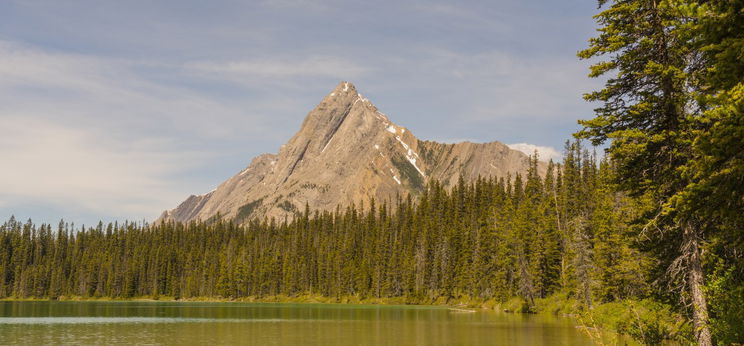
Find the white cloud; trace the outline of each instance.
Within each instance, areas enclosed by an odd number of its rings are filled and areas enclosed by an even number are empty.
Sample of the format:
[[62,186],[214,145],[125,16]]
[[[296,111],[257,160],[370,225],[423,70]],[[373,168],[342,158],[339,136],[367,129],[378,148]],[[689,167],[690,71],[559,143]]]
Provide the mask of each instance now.
[[93,213],[105,217],[137,219],[144,217],[153,218],[161,211],[174,206],[190,193],[197,193],[206,183],[187,176],[190,172],[208,166],[218,155],[213,147],[200,148],[196,143],[218,143],[247,135],[260,138],[264,131],[261,118],[245,114],[244,110],[177,85],[151,81],[137,71],[151,63],[49,51],[8,41],[0,41],[0,188],[0,206],[11,213],[21,205],[56,205],[72,211]]
[[106,215],[116,214],[120,216],[153,216],[163,206],[183,197],[183,192],[179,190],[178,182],[167,178],[205,158],[206,153],[173,151],[170,145],[162,141],[139,139],[123,142],[79,128],[72,128],[61,124],[35,120],[21,114],[13,117],[3,113],[3,120],[0,124],[0,149],[0,162],[4,162],[0,174],[0,204],[9,205],[13,202],[37,202],[80,208]]
[[[131,216],[148,215],[176,206],[187,194],[204,192],[228,176],[213,161],[203,162],[206,150],[245,165],[257,151],[274,150],[292,134],[308,110],[340,80],[351,80],[390,115],[392,120],[411,127],[421,138],[469,138],[473,141],[539,142],[557,145],[555,124],[582,117],[580,93],[589,90],[585,69],[574,57],[575,48],[560,53],[539,41],[567,36],[560,30],[547,31],[539,22],[562,16],[537,17],[515,16],[512,10],[520,2],[452,4],[420,1],[383,4],[312,0],[268,0],[207,5],[173,8],[162,5],[95,6],[96,16],[80,16],[82,5],[43,5],[10,12],[8,29],[2,36],[15,41],[0,41],[0,163],[0,206],[5,212],[23,202],[49,201],[108,214],[113,211]],[[53,42],[47,49],[18,42]],[[248,140],[259,139],[269,148],[257,148]],[[191,174],[198,184],[177,177]],[[535,135],[547,127],[550,136]],[[560,156],[547,150],[541,157]],[[534,26],[533,33],[519,29]],[[106,22],[106,30],[94,30]]]
[[[293,100],[291,94],[281,90],[256,97],[226,97],[195,85],[205,82],[211,87],[214,82],[233,84],[236,80],[247,86],[260,87],[269,79],[281,79],[284,84],[298,83],[298,78],[357,76],[366,73],[366,69],[340,58],[320,56],[297,60],[248,60],[225,64],[207,61],[189,64],[114,58],[49,50],[21,43],[0,40],[0,163],[0,206],[11,213],[20,205],[54,205],[108,217],[138,219],[142,217],[154,218],[161,211],[175,206],[191,193],[198,193],[225,178],[205,175],[187,177],[194,172],[204,171],[221,156],[244,155],[246,143],[253,141],[285,141],[293,130],[277,125],[278,115],[304,109],[295,116],[300,117],[312,104]],[[237,165],[244,165],[251,157],[238,157]]]
[[7,41],[0,41],[0,116],[19,112],[36,119],[61,120],[74,125],[85,124],[105,128],[114,132],[128,132],[126,136],[139,136],[134,130],[146,131],[160,129],[166,132],[189,132],[196,137],[223,137],[237,134],[238,128],[222,125],[229,122],[240,126],[240,136],[250,131],[257,135],[262,134],[258,119],[248,115],[243,110],[232,107],[176,83],[169,84],[148,79],[148,75],[137,70],[150,67],[153,63],[47,51]]
[[524,143],[518,143],[514,144],[507,144],[512,149],[520,151],[528,155],[534,155],[535,151],[537,151],[539,159],[543,161],[547,161],[551,159],[557,161],[562,159],[562,155],[559,151],[552,147],[546,146],[540,146],[532,144]]

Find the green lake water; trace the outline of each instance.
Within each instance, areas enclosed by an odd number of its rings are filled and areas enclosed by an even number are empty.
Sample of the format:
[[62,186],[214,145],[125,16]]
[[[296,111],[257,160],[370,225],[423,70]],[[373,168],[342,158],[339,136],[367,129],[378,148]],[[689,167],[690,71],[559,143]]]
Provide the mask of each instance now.
[[501,313],[489,311],[466,312],[445,307],[324,304],[148,302],[57,302],[37,301],[27,302],[1,301],[0,306],[0,345],[57,345],[61,344],[84,345],[363,345],[592,345],[592,340],[568,318]]

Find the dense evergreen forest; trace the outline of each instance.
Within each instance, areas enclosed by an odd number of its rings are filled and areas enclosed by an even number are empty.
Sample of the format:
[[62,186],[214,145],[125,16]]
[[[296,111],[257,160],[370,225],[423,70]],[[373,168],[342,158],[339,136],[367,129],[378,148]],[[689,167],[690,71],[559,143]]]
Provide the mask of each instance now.
[[[584,323],[608,326],[652,345],[666,338],[703,345],[744,343],[744,113],[744,2],[721,0],[600,0],[599,31],[579,57],[593,60],[590,77],[606,77],[603,89],[587,94],[585,99],[598,103],[594,119],[583,120],[575,142],[567,142],[561,164],[550,163],[546,175],[539,177],[537,157],[532,157],[529,173],[502,179],[485,178],[460,184],[449,192],[433,181],[420,196],[402,196],[386,201],[369,201],[331,211],[315,211],[309,206],[290,220],[257,219],[241,226],[221,218],[204,223],[112,224],[77,228],[62,222],[56,227],[9,220],[0,227],[0,298],[110,297],[237,298],[314,295],[339,299],[393,298],[406,303],[490,302],[511,310],[573,313],[591,319]],[[603,159],[581,147],[581,139],[608,146]]]
[[[520,311],[538,311],[553,300],[566,306],[561,312],[574,312],[613,302],[647,299],[659,302],[658,314],[684,313],[685,307],[659,280],[670,263],[651,249],[645,249],[638,240],[643,228],[632,223],[639,218],[639,201],[614,190],[614,167],[606,160],[600,161],[576,142],[566,144],[566,157],[561,165],[550,163],[546,177],[537,176],[537,159],[533,156],[528,174],[507,179],[481,179],[471,184],[462,182],[450,192],[433,182],[421,196],[371,202],[330,212],[313,212],[308,208],[291,220],[255,220],[243,226],[220,220],[211,223],[111,224],[79,229],[62,222],[55,228],[10,220],[0,227],[0,296],[19,298],[100,297],[124,298],[165,296],[180,299],[199,297],[220,297],[227,298],[314,295],[327,297],[396,298],[405,303],[444,303],[456,301],[505,302],[518,296]],[[709,292],[722,296],[717,305],[738,310],[721,310],[719,325],[727,331],[736,314],[744,312],[726,296],[730,290],[740,290],[742,268],[739,257],[710,257],[711,272],[717,273]],[[660,330],[662,337],[684,337],[685,324]],[[727,244],[716,244],[721,254],[732,253]],[[738,266],[725,265],[734,259]]]
[[[0,297],[56,297],[61,295],[127,297],[151,295],[167,295],[179,297],[218,296],[231,297],[310,293],[332,296],[354,295],[384,297],[438,298],[465,295],[504,299],[519,295],[531,300],[569,287],[590,305],[593,299],[616,299],[645,291],[637,278],[646,276],[647,264],[622,242],[624,229],[612,229],[613,219],[627,217],[611,195],[599,183],[608,168],[596,169],[593,158],[572,149],[563,170],[551,165],[547,178],[538,178],[535,160],[529,175],[508,180],[480,180],[473,184],[462,183],[450,193],[434,183],[414,202],[411,197],[328,212],[310,212],[309,208],[292,221],[256,220],[243,227],[229,222],[148,225],[110,224],[76,231],[61,223],[55,232],[50,225],[37,226],[10,221],[3,225],[0,235]],[[604,259],[601,263],[589,263],[592,257]],[[593,244],[596,240],[606,238],[607,244]],[[590,275],[604,283],[596,286]]]

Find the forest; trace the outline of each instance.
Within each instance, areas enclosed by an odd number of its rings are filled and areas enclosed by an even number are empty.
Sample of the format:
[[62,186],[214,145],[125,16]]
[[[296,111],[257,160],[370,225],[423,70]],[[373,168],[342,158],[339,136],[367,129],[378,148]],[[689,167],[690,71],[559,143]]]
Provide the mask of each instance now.
[[[0,229],[0,297],[25,298],[155,298],[188,299],[210,297],[229,299],[287,297],[307,295],[333,298],[339,302],[354,296],[359,302],[376,298],[393,298],[392,302],[412,304],[454,304],[461,301],[476,307],[488,303],[517,312],[579,313],[593,311],[617,318],[612,327],[651,343],[665,339],[691,340],[691,327],[684,317],[689,309],[675,287],[683,278],[666,273],[674,259],[666,252],[677,244],[650,240],[641,220],[644,201],[615,190],[615,167],[606,159],[599,160],[577,141],[567,144],[564,163],[549,164],[546,176],[538,176],[537,158],[532,156],[529,174],[506,179],[481,179],[471,184],[462,181],[450,192],[433,181],[421,196],[409,196],[328,211],[311,211],[309,205],[292,220],[257,219],[243,226],[219,219],[209,223],[113,224],[77,228],[61,221],[57,227],[8,220]],[[736,244],[718,242],[710,244],[705,266],[710,274],[706,290],[712,298],[711,311],[714,330],[719,338],[738,338],[741,332],[738,318],[743,315],[742,262]],[[604,316],[596,312],[591,318],[601,320]]]
[[[9,220],[0,227],[0,298],[71,298],[274,299],[281,297],[318,296],[341,302],[349,300],[414,304],[461,304],[496,307],[513,312],[543,312],[573,314],[585,324],[617,330],[649,345],[668,340],[705,345],[744,344],[744,236],[744,5],[741,1],[599,0],[598,33],[578,56],[591,62],[590,77],[604,78],[603,88],[584,95],[597,106],[593,119],[579,121],[581,128],[566,144],[562,163],[549,162],[546,175],[538,175],[538,156],[532,156],[529,173],[498,179],[484,177],[473,182],[462,181],[449,192],[436,182],[429,182],[421,194],[338,207],[335,211],[317,211],[308,206],[288,220],[258,218],[242,225],[218,218],[209,222],[173,223],[100,223],[94,227],[78,227],[61,221],[57,226]],[[588,149],[605,144],[603,156]]]

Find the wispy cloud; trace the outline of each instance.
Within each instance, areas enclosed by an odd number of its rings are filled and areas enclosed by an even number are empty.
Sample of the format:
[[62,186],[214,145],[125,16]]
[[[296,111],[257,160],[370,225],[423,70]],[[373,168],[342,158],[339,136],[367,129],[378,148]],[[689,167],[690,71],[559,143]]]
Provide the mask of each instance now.
[[[228,136],[249,133],[260,136],[262,126],[259,119],[253,119],[252,126],[246,126],[237,133],[237,128],[223,125],[251,122],[242,112],[180,86],[152,82],[137,72],[144,65],[139,62],[49,51],[8,41],[0,41],[0,134],[0,162],[4,163],[0,175],[0,207],[9,208],[18,204],[63,206],[72,210],[82,210],[105,217],[129,218],[152,217],[188,194],[195,184],[184,177],[186,173],[214,161],[219,155],[215,147],[202,148],[197,144]],[[190,132],[192,141],[184,142],[182,138]]]
[[[0,41],[0,106],[0,110],[5,114],[21,111],[34,114],[28,116],[46,119],[65,119],[76,127],[81,123],[106,128],[114,133],[126,132],[127,136],[138,135],[130,130],[174,129],[198,132],[199,136],[224,136],[230,128],[218,124],[227,120],[246,119],[245,114],[176,83],[167,83],[152,81],[140,69],[146,68],[153,63],[50,51],[16,43]],[[256,134],[261,133],[260,129],[256,129]]]
[[72,128],[63,124],[37,120],[25,114],[10,115],[4,114],[0,129],[4,135],[0,137],[0,160],[5,166],[0,172],[0,202],[7,204],[12,201],[29,203],[38,202],[81,208],[104,215],[113,215],[119,217],[150,216],[175,199],[182,197],[178,181],[168,178],[209,156],[204,152],[174,151],[172,144],[163,140],[135,138],[124,142],[108,137],[103,133]]
[[[29,210],[52,203],[65,205],[47,213],[51,221],[68,212],[74,215],[126,218],[154,217],[160,210],[173,207],[189,194],[205,192],[246,165],[257,153],[274,151],[298,129],[304,115],[341,80],[350,80],[398,124],[406,126],[423,139],[467,138],[477,142],[540,143],[541,147],[559,146],[576,125],[576,121],[592,111],[579,97],[598,83],[584,77],[587,69],[573,56],[591,34],[593,6],[582,0],[567,0],[559,3],[540,0],[433,2],[283,0],[241,1],[168,1],[102,2],[90,0],[67,2],[36,0],[0,2],[0,163],[0,214],[10,214],[22,204]],[[541,157],[556,157],[555,152],[542,148]]]
[[350,79],[358,78],[369,72],[370,69],[352,61],[332,56],[314,56],[306,58],[290,59],[281,59],[248,60],[221,62],[193,62],[185,64],[186,68],[207,77],[215,77],[221,79],[226,79],[254,85],[259,81],[255,79],[272,79],[276,78],[289,79],[307,77],[336,78],[340,80],[345,78]]
[[[122,218],[155,217],[159,211],[172,207],[190,193],[197,193],[205,188],[204,183],[186,180],[189,172],[204,170],[217,160],[226,158],[241,168],[251,157],[234,158],[245,151],[241,145],[258,141],[285,141],[295,129],[284,127],[278,115],[297,112],[298,119],[314,103],[295,101],[292,94],[280,90],[257,97],[247,94],[245,99],[226,99],[223,95],[206,92],[202,84],[219,83],[228,85],[236,83],[259,88],[273,78],[292,84],[303,78],[325,78],[334,80],[366,73],[367,69],[340,58],[317,56],[297,61],[247,60],[229,63],[203,61],[186,64],[117,58],[61,52],[10,41],[0,41],[0,134],[0,160],[4,166],[13,168],[0,171],[0,205],[7,207],[13,204],[49,204],[87,211],[93,214]],[[214,184],[229,175],[207,179]]]

